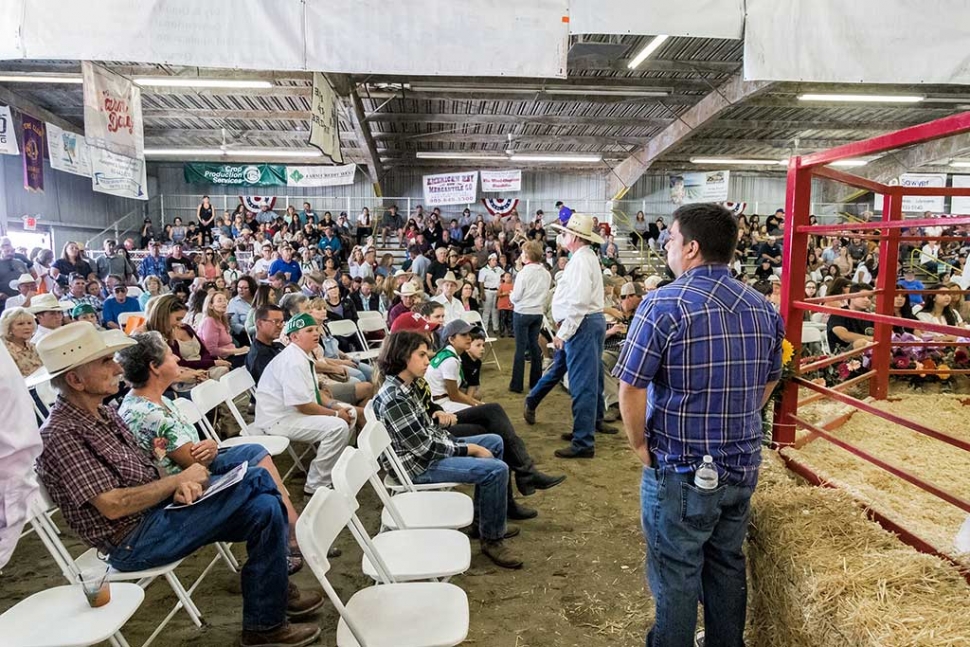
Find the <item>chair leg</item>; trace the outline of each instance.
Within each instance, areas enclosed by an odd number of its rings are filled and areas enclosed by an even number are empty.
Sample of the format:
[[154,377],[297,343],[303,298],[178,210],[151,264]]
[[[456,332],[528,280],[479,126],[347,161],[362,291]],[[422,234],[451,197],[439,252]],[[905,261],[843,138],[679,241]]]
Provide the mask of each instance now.
[[239,569],[239,564],[235,557],[231,551],[231,544],[223,542],[216,542],[215,546],[220,555],[227,565],[234,573],[238,573]]
[[[189,594],[173,572],[165,573],[165,578],[178,598],[182,607],[184,608],[196,626],[202,628],[202,618],[201,613],[194,603]],[[201,580],[201,575],[197,582]]]
[[489,344],[490,349],[493,357],[493,360],[495,364],[499,371],[501,371],[501,367],[493,344]]

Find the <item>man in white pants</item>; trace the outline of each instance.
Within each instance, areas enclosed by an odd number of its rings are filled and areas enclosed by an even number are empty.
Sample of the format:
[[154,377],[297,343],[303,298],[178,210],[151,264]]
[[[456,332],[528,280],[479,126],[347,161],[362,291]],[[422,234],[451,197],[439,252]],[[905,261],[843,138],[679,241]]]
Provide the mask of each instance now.
[[314,359],[308,354],[320,344],[321,328],[310,315],[304,313],[289,319],[284,330],[291,343],[265,367],[257,386],[255,426],[267,434],[284,436],[294,441],[317,444],[317,453],[310,466],[304,490],[309,495],[321,487],[332,485],[331,471],[349,440],[351,427],[355,424],[356,413],[353,408],[336,402],[326,390],[321,394],[314,368]]
[[500,285],[504,270],[498,266],[498,255],[493,253],[488,256],[487,265],[479,271],[479,282],[483,290],[482,322],[484,330],[488,332],[490,321],[493,329],[497,334],[499,330],[499,322],[497,304],[497,291]]

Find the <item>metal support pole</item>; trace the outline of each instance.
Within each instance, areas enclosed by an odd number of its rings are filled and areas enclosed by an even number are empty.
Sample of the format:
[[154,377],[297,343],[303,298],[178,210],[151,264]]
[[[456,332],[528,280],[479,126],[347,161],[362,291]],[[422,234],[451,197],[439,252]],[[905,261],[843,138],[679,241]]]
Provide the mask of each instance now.
[[[896,278],[898,274],[900,229],[893,227],[883,230],[883,237],[880,241],[879,248],[881,270],[877,278],[876,287],[881,291],[876,301],[876,313],[883,315],[892,316],[894,312],[894,299],[896,291]],[[881,400],[887,398],[888,392],[891,349],[892,326],[887,323],[877,323],[874,328],[874,340],[877,344],[872,356],[872,366],[875,370],[874,378],[869,381],[870,396]],[[884,195],[883,204],[883,221],[889,223],[902,220],[902,195],[896,192],[891,192]]]

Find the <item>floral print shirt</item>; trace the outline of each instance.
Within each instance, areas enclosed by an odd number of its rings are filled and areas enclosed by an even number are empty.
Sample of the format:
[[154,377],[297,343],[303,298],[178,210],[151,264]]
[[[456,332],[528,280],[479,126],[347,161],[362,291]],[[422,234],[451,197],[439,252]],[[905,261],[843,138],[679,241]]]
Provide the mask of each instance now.
[[162,397],[163,406],[155,403],[130,391],[125,397],[119,409],[118,413],[127,425],[139,447],[151,456],[157,467],[169,475],[179,474],[183,469],[174,461],[168,457],[169,453],[188,443],[198,443],[200,439],[197,430],[180,415],[172,402],[168,398]]

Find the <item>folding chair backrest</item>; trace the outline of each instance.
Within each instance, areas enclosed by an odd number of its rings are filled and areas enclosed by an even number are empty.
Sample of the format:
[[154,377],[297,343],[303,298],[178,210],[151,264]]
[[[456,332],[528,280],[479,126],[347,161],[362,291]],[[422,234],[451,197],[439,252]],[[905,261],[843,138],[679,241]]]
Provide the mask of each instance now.
[[344,320],[328,320],[327,327],[331,334],[336,337],[356,336],[360,333],[357,326],[352,320],[346,319]]
[[215,432],[194,401],[184,398],[177,398],[172,402],[177,411],[185,421],[192,425],[201,432],[204,437],[221,445],[221,440]]
[[358,312],[359,318],[357,323],[358,327],[363,333],[379,331],[387,332],[387,329],[384,320],[379,312],[367,311],[369,312]]
[[190,394],[192,400],[203,415],[208,413],[224,402],[228,397],[228,391],[224,385],[219,381],[209,379],[204,381],[191,389]]
[[226,388],[231,399],[234,399],[247,392],[255,389],[256,385],[252,376],[245,367],[240,367],[231,371],[225,375],[219,380]]
[[34,498],[28,509],[28,521],[61,571],[66,580],[73,585],[80,582],[79,573],[73,558],[58,536],[47,516],[48,512],[54,508],[45,491],[42,490],[42,495]]
[[820,343],[822,339],[822,335],[818,328],[811,326],[803,326],[802,331],[802,344]]
[[343,496],[356,499],[357,495],[367,481],[378,471],[368,452],[362,452],[352,447],[346,447],[331,472],[334,490]]
[[[146,316],[145,312],[135,311],[137,312],[128,312],[120,313],[118,317],[118,322],[120,327],[124,329],[127,322],[129,318],[134,317],[140,317],[144,320]],[[130,288],[129,291],[129,296],[133,296],[130,293]]]
[[374,411],[373,404],[373,400],[368,400],[364,408],[365,420],[368,422],[372,422],[377,421],[376,413]]
[[415,491],[413,483],[393,449],[390,436],[383,424],[376,420],[368,423],[358,436],[358,447],[366,451],[373,457],[378,458],[383,456],[391,468],[398,481],[407,491]]
[[473,325],[481,325],[483,321],[480,313],[474,310],[470,310],[462,313],[461,318],[466,322]]

